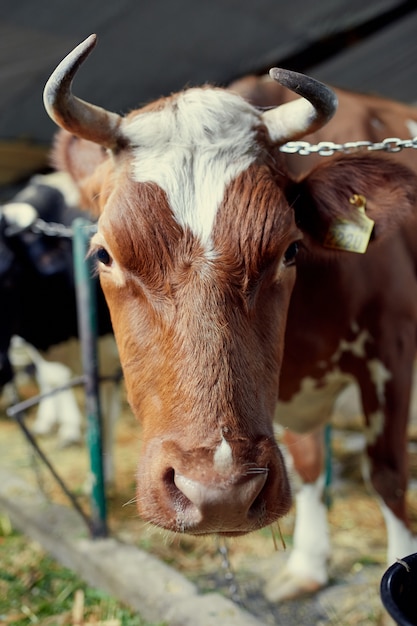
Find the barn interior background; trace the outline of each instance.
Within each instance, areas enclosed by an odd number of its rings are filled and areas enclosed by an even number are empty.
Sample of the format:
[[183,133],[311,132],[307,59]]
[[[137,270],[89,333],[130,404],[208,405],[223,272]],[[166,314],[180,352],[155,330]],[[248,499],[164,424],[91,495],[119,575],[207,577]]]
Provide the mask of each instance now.
[[38,0],[2,0],[0,7],[0,195],[8,196],[30,175],[47,167],[49,145],[56,129],[45,113],[42,103],[43,87],[52,70],[68,51],[93,31],[99,35],[99,45],[77,76],[75,90],[78,96],[117,112],[125,112],[152,99],[187,86],[207,82],[223,85],[248,73],[261,74],[276,65],[308,73],[327,83],[348,89],[377,94],[410,103],[417,103],[417,83],[415,76],[417,53],[417,7],[414,0],[323,0],[317,3],[306,0],[180,0],[54,0],[53,4]]
[[45,164],[45,150],[56,128],[44,112],[41,96],[44,84],[58,61],[79,42],[92,32],[99,34],[99,45],[76,79],[77,94],[111,110],[122,112],[188,85],[210,82],[224,84],[247,73],[260,73],[276,65],[305,72],[333,85],[366,92],[373,92],[407,102],[417,102],[417,84],[414,78],[417,53],[417,9],[414,0],[326,0],[316,3],[305,0],[177,0],[173,2],[166,0],[56,0],[52,2],[2,0],[0,7],[0,185],[17,179]]

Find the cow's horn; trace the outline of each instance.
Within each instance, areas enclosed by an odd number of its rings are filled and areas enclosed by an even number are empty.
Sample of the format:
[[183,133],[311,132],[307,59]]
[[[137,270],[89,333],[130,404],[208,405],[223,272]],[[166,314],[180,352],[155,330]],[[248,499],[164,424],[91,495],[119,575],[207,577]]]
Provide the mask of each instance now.
[[71,90],[72,81],[79,67],[96,45],[97,35],[91,35],[66,56],[53,72],[45,86],[44,93],[44,103],[46,110],[53,121],[66,130],[77,136],[94,142],[111,149],[116,149],[121,142],[119,127],[122,118],[115,113],[109,112],[102,108],[86,102],[74,96]]
[[264,112],[262,116],[265,123],[273,140],[283,142],[294,140],[319,129],[329,121],[336,111],[338,102],[336,94],[328,87],[322,83],[308,76],[295,72],[278,68],[272,68],[269,73],[271,77],[282,85],[301,96],[302,98],[286,103],[275,108]]

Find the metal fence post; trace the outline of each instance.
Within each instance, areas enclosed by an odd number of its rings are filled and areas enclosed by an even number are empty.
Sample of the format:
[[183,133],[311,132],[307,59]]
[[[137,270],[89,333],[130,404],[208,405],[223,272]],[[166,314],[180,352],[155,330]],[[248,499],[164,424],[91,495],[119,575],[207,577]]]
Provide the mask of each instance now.
[[73,242],[74,267],[77,298],[78,323],[81,345],[83,369],[85,378],[85,391],[87,422],[87,442],[89,450],[92,479],[91,507],[92,527],[93,537],[107,537],[105,484],[104,479],[101,416],[99,396],[97,344],[97,323],[95,289],[91,262],[86,257],[89,244],[91,223],[82,218],[77,218],[73,223],[74,235]]

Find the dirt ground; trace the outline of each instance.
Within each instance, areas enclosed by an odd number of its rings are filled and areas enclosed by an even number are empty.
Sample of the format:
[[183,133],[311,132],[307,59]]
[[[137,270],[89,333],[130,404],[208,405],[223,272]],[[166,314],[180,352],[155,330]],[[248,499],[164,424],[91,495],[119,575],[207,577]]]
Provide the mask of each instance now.
[[[380,624],[383,613],[379,596],[379,582],[385,567],[385,527],[376,499],[368,492],[362,481],[360,467],[360,450],[363,444],[359,416],[349,418],[349,422],[339,416],[333,429],[333,481],[331,489],[332,501],[329,514],[332,548],[330,585],[318,594],[277,607],[268,603],[263,594],[264,583],[283,565],[290,549],[294,516],[292,511],[280,524],[280,530],[268,528],[238,539],[227,540],[228,562],[220,555],[218,539],[174,535],[154,528],[140,520],[135,510],[135,469],[140,449],[140,428],[126,405],[117,426],[115,452],[117,478],[108,498],[108,518],[110,533],[151,552],[189,577],[203,590],[216,589],[228,595],[232,594],[250,611],[269,624],[299,624],[315,626],[327,624],[354,626]],[[48,472],[38,460],[14,421],[0,413],[0,465],[19,473],[27,481],[38,485],[54,502],[68,504],[67,499]],[[82,492],[90,466],[85,446],[58,448],[56,436],[39,439],[40,445],[73,492],[78,494],[80,503],[88,511],[90,498]],[[417,448],[415,432],[410,437],[411,471],[410,508],[413,527],[417,532],[417,492],[414,483],[417,478]],[[33,410],[26,415],[29,428],[35,416]],[[25,388],[22,395],[30,395],[31,389]],[[283,548],[279,532],[288,549]]]

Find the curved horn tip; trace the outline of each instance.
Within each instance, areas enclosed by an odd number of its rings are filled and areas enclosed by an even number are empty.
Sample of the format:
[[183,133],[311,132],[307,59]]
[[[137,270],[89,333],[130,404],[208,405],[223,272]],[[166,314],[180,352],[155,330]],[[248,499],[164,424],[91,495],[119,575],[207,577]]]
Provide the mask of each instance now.
[[78,45],[75,49],[83,48],[84,49],[89,51],[93,49],[95,46],[97,42],[98,38],[97,34],[93,33],[94,34],[91,34]]
[[276,82],[280,82],[281,77],[282,77],[286,74],[288,74],[288,70],[283,69],[283,68],[274,67],[269,70],[269,75],[272,79],[278,81]]
[[326,111],[329,118],[333,115],[337,108],[338,104],[338,98],[332,88],[316,79],[304,74],[290,70],[275,67],[270,69],[269,74],[271,78],[301,96],[308,99],[312,98],[316,102],[322,99],[322,106],[324,105]]
[[54,71],[52,75],[59,74],[64,70],[68,71],[70,69],[76,70],[78,67],[90,53],[96,45],[97,41],[97,34],[91,34],[84,40],[75,47],[72,51],[68,53]]
[[99,144],[112,150],[119,146],[119,135],[118,130],[121,119],[119,115],[109,112],[102,108],[86,102],[73,95],[72,90],[72,83],[77,71],[96,45],[98,35],[92,34],[74,48],[59,64],[51,75],[44,88],[43,97],[45,109],[52,120],[60,127],[79,137]]
[[45,85],[43,95],[44,104],[48,113],[53,117],[51,114],[52,103],[56,96],[57,90],[63,78],[67,74],[71,81],[78,67],[85,59],[96,45],[97,41],[97,34],[91,34],[79,44],[69,53],[65,56],[52,73]]
[[91,34],[77,45],[65,58],[67,58],[72,55],[75,57],[79,57],[84,53],[89,53],[95,46],[97,42],[97,34]]
[[331,92],[331,88],[318,80],[302,73],[282,68],[275,67],[270,69],[269,74],[272,79],[296,92],[304,85],[310,84],[313,86],[324,88],[326,91]]

